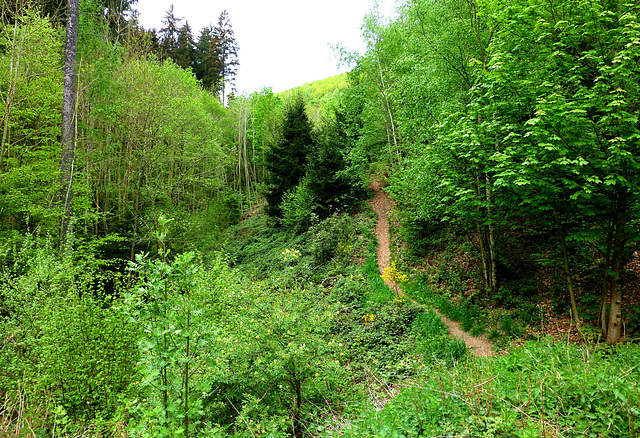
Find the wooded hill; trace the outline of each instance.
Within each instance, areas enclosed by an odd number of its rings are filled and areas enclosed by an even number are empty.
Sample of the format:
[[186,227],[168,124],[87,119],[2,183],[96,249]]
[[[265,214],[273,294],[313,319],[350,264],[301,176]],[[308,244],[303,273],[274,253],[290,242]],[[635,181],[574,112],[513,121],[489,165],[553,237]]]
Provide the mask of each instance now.
[[[388,22],[373,12],[364,18],[365,53],[341,55],[353,64],[351,72],[278,95],[267,88],[249,95],[229,94],[238,60],[230,17],[225,13],[195,41],[187,24],[175,19],[171,8],[161,31],[142,29],[129,13],[135,1],[3,1],[0,25],[0,240],[0,435],[11,436],[217,437],[222,436],[577,436],[636,437],[640,378],[637,343],[640,328],[638,240],[639,199],[640,5],[624,1],[414,0],[399,4],[396,18]],[[391,217],[393,276],[408,294],[405,298],[385,286],[376,262],[375,216],[368,203],[373,176],[383,180],[396,205]],[[434,307],[474,334],[486,334],[503,354],[482,360],[470,357],[463,342],[450,338]]]

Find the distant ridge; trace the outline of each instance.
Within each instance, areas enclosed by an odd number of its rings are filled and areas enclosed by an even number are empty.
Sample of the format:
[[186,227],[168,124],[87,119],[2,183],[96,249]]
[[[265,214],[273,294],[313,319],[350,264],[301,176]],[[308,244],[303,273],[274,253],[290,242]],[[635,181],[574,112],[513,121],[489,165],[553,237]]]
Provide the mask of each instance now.
[[278,94],[284,97],[289,95],[293,92],[301,92],[306,99],[308,103],[314,103],[320,101],[325,95],[332,94],[337,90],[342,90],[348,88],[347,73],[342,73],[338,75],[304,84],[300,86],[289,89],[279,93]]

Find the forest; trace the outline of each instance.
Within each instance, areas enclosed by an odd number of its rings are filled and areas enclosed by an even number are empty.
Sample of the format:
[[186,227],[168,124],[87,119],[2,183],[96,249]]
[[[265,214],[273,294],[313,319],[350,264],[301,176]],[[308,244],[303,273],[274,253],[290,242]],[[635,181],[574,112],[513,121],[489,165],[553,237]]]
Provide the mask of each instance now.
[[[0,437],[212,438],[217,437],[640,437],[640,4],[627,0],[402,0],[391,19],[380,16],[375,1],[361,23],[366,48],[357,54],[336,48],[350,72],[278,93],[267,87],[252,93],[237,92],[234,79],[243,57],[227,10],[199,32],[169,9],[159,30],[141,27],[135,0],[2,0],[0,22]],[[491,346],[482,354],[467,341],[472,337]]]

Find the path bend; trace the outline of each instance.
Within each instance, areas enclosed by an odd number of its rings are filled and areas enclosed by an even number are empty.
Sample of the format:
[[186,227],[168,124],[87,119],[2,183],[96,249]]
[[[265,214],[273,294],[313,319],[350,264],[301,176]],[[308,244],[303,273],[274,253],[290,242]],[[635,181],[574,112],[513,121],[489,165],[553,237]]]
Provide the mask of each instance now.
[[[382,190],[384,185],[381,178],[377,177],[372,183],[372,188],[374,192],[374,197],[371,202],[371,206],[378,216],[375,232],[378,242],[377,252],[379,272],[382,276],[386,267],[390,266],[391,259],[390,253],[389,213],[394,205],[388,194]],[[474,356],[479,357],[485,357],[494,355],[492,344],[485,335],[475,337],[466,332],[461,328],[460,324],[442,315],[435,309],[434,309],[445,325],[448,327],[450,334],[456,338],[463,340]],[[406,297],[400,286],[393,282],[385,282],[388,286],[399,294]]]

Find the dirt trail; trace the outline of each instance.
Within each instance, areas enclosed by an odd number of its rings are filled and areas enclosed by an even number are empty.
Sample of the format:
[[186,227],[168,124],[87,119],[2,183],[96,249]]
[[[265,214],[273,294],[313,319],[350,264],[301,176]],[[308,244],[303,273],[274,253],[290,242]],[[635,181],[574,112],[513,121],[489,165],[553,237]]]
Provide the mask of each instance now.
[[[372,184],[374,192],[374,198],[371,202],[372,207],[378,216],[378,220],[375,231],[378,242],[378,247],[377,251],[379,271],[383,274],[385,268],[390,265],[390,244],[389,221],[388,213],[393,207],[393,203],[387,194],[382,190],[383,184],[380,178],[376,178]],[[481,357],[490,356],[494,354],[491,342],[485,336],[475,337],[463,331],[458,323],[447,318],[436,311],[444,323],[448,328],[451,335],[459,339],[463,340],[474,356]],[[387,282],[387,285],[400,294],[404,296],[404,294],[399,286],[392,282]]]

